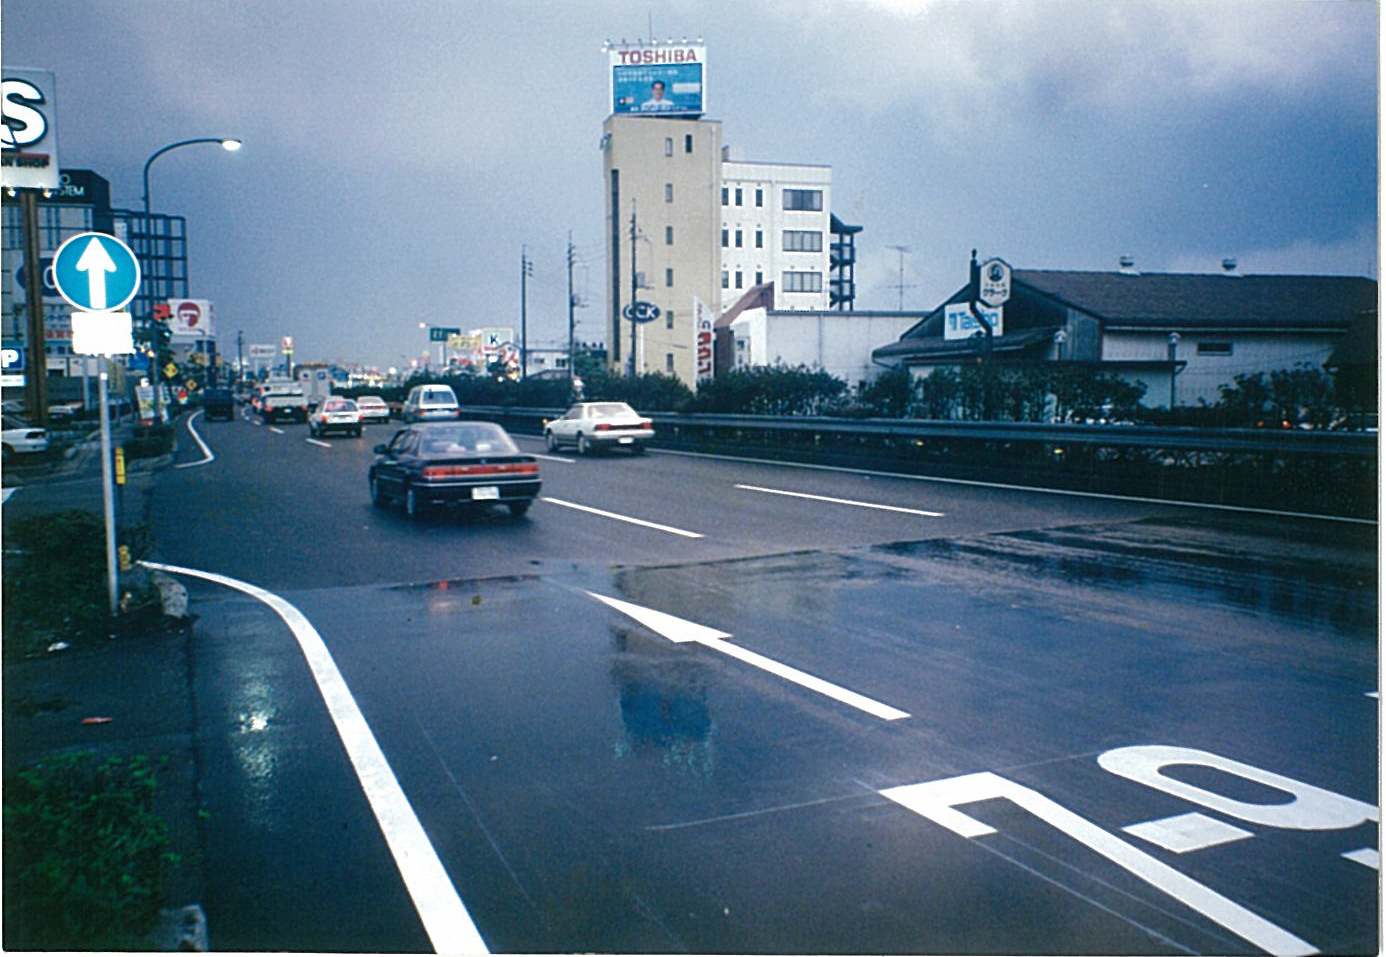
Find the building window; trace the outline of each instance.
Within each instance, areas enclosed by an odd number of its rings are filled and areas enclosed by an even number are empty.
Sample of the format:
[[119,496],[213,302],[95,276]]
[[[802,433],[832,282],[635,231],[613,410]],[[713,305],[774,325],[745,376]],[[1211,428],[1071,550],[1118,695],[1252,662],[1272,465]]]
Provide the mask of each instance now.
[[672,287],[674,284],[674,270],[671,268],[666,268],[666,287]]
[[755,271],[755,284],[760,286],[763,282],[763,272],[759,270]]
[[685,134],[685,152],[689,154],[693,153],[694,139],[692,134]]
[[763,248],[763,232],[761,229],[757,229],[755,235],[755,248]]
[[728,248],[729,244],[729,231],[726,227],[721,230],[721,244],[722,248]]
[[666,245],[673,245],[674,239],[674,227],[670,225],[665,228],[665,237]]
[[729,282],[730,278],[727,270],[723,270],[721,273],[721,286],[724,290],[730,288]]
[[816,231],[786,230],[783,234],[783,251],[822,252],[822,232]]
[[1219,341],[1215,342],[1197,342],[1197,355],[1220,356],[1231,356],[1233,353],[1233,344],[1229,341]]
[[743,244],[743,232],[739,227],[735,233],[735,246],[738,248],[742,248]]
[[755,192],[755,203],[756,207],[763,207],[763,188],[757,188]]
[[783,291],[791,293],[817,293],[822,291],[822,273],[815,271],[788,271],[783,273]]
[[724,207],[729,205],[729,187],[723,187],[721,191],[721,203]]
[[666,360],[665,367],[667,371],[672,373],[674,370],[674,355],[671,353],[666,353]]
[[784,189],[784,203],[783,208],[787,210],[808,211],[822,211],[822,190]]
[[743,192],[742,188],[736,188],[735,193],[735,204],[739,207],[743,205]]
[[674,310],[670,310],[665,313],[666,323],[666,330],[673,330],[675,323],[675,315]]
[[673,139],[670,137],[665,139],[665,156],[670,158],[673,154]]
[[740,269],[735,272],[735,288],[739,290],[743,288],[743,273]]
[[673,183],[665,183],[665,199],[666,203],[673,203]]

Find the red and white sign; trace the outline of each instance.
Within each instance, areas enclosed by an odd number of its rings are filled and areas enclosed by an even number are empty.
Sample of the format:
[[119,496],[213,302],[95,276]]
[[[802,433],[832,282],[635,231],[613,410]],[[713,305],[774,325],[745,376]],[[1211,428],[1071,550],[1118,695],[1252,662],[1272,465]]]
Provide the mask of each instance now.
[[170,299],[168,303],[170,314],[169,320],[171,335],[175,338],[209,338],[214,336],[214,320],[212,304],[207,300],[183,299]]
[[713,319],[709,311],[701,300],[694,297],[694,317],[696,369],[696,381],[700,382],[712,377],[714,372],[714,348],[715,336]]
[[281,351],[285,354],[292,354],[294,351],[294,337],[285,335],[281,337]]

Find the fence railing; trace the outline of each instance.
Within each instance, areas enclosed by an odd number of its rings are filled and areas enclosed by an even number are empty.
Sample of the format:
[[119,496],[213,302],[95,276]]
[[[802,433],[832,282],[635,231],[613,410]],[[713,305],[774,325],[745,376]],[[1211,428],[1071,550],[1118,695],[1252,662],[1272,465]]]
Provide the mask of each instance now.
[[[1378,436],[1373,432],[1273,429],[1216,430],[1126,425],[1096,425],[811,417],[643,413],[655,423],[655,447],[788,461],[797,461],[1027,485],[1366,518],[1377,516]],[[564,414],[562,409],[471,406],[463,413],[497,421],[516,433],[542,435],[544,421]]]

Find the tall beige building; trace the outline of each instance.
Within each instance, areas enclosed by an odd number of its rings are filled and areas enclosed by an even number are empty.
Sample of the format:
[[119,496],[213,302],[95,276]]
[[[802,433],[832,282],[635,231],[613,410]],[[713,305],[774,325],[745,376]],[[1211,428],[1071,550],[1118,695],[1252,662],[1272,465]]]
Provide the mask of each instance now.
[[[603,147],[606,194],[608,305],[607,332],[609,361],[617,371],[630,370],[633,342],[636,373],[668,372],[692,386],[697,380],[694,317],[695,299],[703,303],[715,318],[724,295],[720,287],[721,251],[717,239],[721,230],[722,134],[720,121],[613,114],[604,123]],[[654,303],[662,313],[657,320],[633,326],[621,313],[634,300]]]

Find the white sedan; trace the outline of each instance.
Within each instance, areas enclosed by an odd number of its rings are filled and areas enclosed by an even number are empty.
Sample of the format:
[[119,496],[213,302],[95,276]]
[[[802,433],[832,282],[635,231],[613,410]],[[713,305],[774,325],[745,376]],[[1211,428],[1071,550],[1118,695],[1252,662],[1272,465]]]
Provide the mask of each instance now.
[[600,449],[625,448],[636,454],[643,453],[647,442],[654,437],[653,422],[637,413],[624,402],[586,402],[573,405],[562,417],[548,422],[545,427],[545,438],[548,449],[555,452],[563,445],[571,445],[583,456]]
[[3,418],[3,458],[6,463],[11,462],[15,455],[42,452],[49,448],[49,435],[46,430],[35,426],[15,416],[5,414]]

